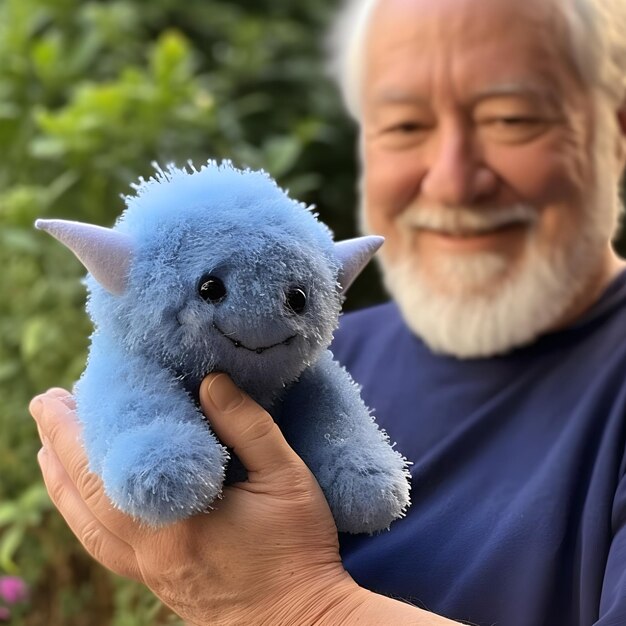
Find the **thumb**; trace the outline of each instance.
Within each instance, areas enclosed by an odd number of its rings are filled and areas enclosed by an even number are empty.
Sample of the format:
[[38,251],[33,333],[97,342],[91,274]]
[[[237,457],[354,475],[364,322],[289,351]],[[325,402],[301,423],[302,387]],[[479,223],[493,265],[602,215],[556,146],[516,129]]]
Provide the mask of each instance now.
[[207,376],[202,382],[199,395],[202,409],[216,434],[225,445],[231,448],[244,465],[249,473],[262,472],[270,472],[280,467],[293,467],[293,463],[303,463],[287,443],[271,415],[246,394],[239,389],[226,374],[218,373]]

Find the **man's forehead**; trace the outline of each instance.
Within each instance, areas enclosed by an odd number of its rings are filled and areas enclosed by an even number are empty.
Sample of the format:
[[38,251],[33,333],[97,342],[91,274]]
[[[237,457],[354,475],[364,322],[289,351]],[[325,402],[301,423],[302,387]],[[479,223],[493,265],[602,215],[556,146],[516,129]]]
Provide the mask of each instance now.
[[[476,104],[487,99],[501,97],[517,97],[530,100],[553,101],[558,97],[558,93],[554,86],[541,81],[521,80],[510,80],[496,81],[492,80],[482,85],[476,85],[468,95],[469,104]],[[374,95],[375,103],[423,106],[430,106],[430,97],[418,91],[408,89],[400,85],[384,84]]]
[[[530,10],[539,0],[527,0],[523,3],[499,0],[384,0],[379,3],[373,16],[366,48],[366,89],[387,101],[400,102],[430,94],[437,80],[449,80],[465,99],[478,99],[491,95],[522,95],[552,99],[562,93],[566,74],[573,74],[574,67],[566,48],[563,20],[545,7],[537,14]],[[550,6],[553,0],[542,0]]]

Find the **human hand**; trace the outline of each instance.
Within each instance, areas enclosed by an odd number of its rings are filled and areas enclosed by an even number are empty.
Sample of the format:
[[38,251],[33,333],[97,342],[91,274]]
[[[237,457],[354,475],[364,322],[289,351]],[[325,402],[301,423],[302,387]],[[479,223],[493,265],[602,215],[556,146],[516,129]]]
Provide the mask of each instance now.
[[38,457],[49,495],[85,549],[104,566],[121,575],[141,581],[182,618],[193,624],[311,624],[334,623],[339,613],[344,614],[361,601],[361,590],[342,567],[334,522],[323,495],[313,475],[286,442],[271,417],[251,399],[236,388],[225,374],[212,374],[204,380],[200,392],[201,405],[218,437],[240,457],[248,472],[248,481],[227,487],[213,510],[159,529],[150,529],[114,508],[106,496],[99,478],[88,470],[73,398],[66,390],[54,389],[33,399],[29,408],[37,423],[43,445]]

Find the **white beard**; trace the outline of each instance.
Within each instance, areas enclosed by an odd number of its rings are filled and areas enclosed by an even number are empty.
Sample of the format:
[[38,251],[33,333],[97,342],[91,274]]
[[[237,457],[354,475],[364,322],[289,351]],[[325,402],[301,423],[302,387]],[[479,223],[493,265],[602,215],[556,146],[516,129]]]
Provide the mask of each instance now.
[[[606,237],[595,237],[589,231],[577,244],[542,255],[531,241],[521,268],[511,276],[501,277],[508,271],[508,261],[497,254],[478,254],[450,257],[438,267],[437,277],[447,288],[445,294],[437,290],[413,262],[389,263],[383,261],[385,284],[399,306],[408,325],[432,350],[464,358],[484,357],[499,354],[532,341],[558,321],[597,271],[598,264],[605,253]],[[498,288],[486,292],[483,286],[501,282]]]
[[[537,224],[527,226],[529,234],[519,267],[511,268],[508,259],[494,252],[450,255],[439,260],[429,276],[415,257],[391,261],[384,253],[380,256],[385,285],[398,305],[407,324],[432,350],[462,358],[478,358],[500,354],[529,343],[555,326],[585,289],[593,289],[593,281],[601,270],[616,223],[619,204],[614,170],[606,155],[611,154],[605,142],[609,133],[603,133],[599,123],[596,142],[596,187],[578,224],[574,225],[567,241],[563,241],[546,251],[540,248],[536,232]],[[489,213],[503,212],[538,215],[537,210],[526,206],[500,208]],[[476,219],[477,210],[447,209],[448,213],[455,211],[466,214],[468,226]],[[415,206],[414,217],[419,214],[420,208]]]

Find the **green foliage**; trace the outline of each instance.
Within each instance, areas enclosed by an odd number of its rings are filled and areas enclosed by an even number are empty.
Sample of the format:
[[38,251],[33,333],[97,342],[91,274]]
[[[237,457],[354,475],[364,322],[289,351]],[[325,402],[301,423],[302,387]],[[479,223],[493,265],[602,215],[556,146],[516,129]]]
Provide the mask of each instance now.
[[30,529],[41,524],[44,511],[51,509],[51,504],[48,498],[46,490],[43,484],[36,482],[30,486],[21,494],[14,499],[5,501],[0,504],[0,529],[4,528],[8,530],[2,534],[0,544],[0,570],[10,573],[14,573],[19,569],[14,560],[15,555]]
[[[36,463],[38,436],[26,408],[30,397],[49,386],[71,386],[83,369],[90,326],[84,312],[83,270],[70,253],[31,226],[36,217],[60,217],[110,225],[124,206],[119,194],[130,192],[129,183],[152,172],[151,162],[201,163],[208,158],[231,158],[238,166],[264,167],[298,198],[315,205],[340,238],[351,235],[354,203],[354,132],[340,111],[337,97],[325,78],[320,64],[322,35],[335,0],[303,4],[271,1],[163,0],[152,1],[0,0],[0,268],[0,571],[21,574],[33,587],[32,606],[22,623],[73,626],[108,624],[119,626],[174,623],[170,614],[137,585],[115,579],[86,557],[46,498]],[[365,302],[369,294],[357,295],[350,302]]]

